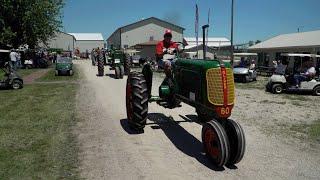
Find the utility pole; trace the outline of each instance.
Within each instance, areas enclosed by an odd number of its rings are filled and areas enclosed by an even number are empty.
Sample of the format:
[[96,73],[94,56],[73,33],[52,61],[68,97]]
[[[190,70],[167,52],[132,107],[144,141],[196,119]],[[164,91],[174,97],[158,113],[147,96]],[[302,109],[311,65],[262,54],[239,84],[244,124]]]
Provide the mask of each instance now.
[[233,34],[234,28],[233,30],[234,22],[234,0],[232,0],[231,15],[231,65],[233,65],[234,59],[234,54],[233,39]]

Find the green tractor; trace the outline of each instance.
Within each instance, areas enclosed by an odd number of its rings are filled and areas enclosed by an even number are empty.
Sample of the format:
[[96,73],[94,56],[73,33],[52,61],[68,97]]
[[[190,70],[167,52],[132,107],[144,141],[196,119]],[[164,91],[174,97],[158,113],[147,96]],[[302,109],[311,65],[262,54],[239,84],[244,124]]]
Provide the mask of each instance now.
[[[245,149],[245,136],[242,127],[235,121],[229,119],[235,102],[235,87],[233,73],[231,65],[218,60],[211,60],[201,59],[197,60],[183,59],[179,59],[179,51],[176,56],[175,63],[172,68],[172,75],[167,75],[159,88],[159,96],[151,96],[152,82],[152,73],[151,66],[148,62],[144,66],[142,72],[131,72],[128,77],[126,88],[126,106],[128,123],[131,129],[135,130],[142,133],[145,126],[148,115],[148,103],[154,102],[166,108],[175,108],[180,107],[180,101],[196,108],[197,116],[202,125],[202,140],[206,155],[216,166],[220,167],[226,165],[233,165],[241,161],[244,155]],[[209,26],[207,25],[202,28],[205,37],[205,29]],[[204,48],[204,58],[206,53]]]
[[131,62],[130,60],[130,56],[124,53],[122,50],[110,48],[107,53],[108,62],[110,65],[110,70],[114,70],[115,72],[115,78],[118,79],[122,79],[124,75],[128,75],[130,71]]

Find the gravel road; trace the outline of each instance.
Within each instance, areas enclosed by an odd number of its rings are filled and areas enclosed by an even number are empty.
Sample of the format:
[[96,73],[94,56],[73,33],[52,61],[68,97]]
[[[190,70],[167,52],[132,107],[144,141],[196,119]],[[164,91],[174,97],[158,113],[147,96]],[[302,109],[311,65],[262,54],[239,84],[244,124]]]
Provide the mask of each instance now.
[[[320,179],[320,157],[318,148],[311,148],[307,145],[302,145],[297,141],[288,141],[285,136],[269,133],[265,133],[262,129],[263,120],[268,121],[270,116],[264,114],[264,105],[252,105],[255,113],[245,111],[250,103],[244,104],[250,97],[263,95],[237,89],[237,102],[232,119],[237,120],[242,125],[245,132],[247,144],[246,152],[242,161],[234,167],[226,167],[221,169],[214,167],[202,152],[201,133],[201,126],[193,121],[197,118],[194,109],[183,103],[181,108],[171,110],[165,109],[154,103],[149,105],[149,116],[144,134],[135,134],[128,128],[126,119],[125,94],[126,77],[120,81],[109,76],[97,77],[97,67],[92,67],[89,61],[76,61],[82,72],[82,81],[77,100],[77,117],[82,119],[75,129],[80,149],[80,175],[87,179],[183,179],[300,179]],[[159,76],[155,81],[154,90],[156,90],[160,80]],[[257,117],[262,118],[258,122],[251,120]],[[105,68],[109,74],[114,73]]]

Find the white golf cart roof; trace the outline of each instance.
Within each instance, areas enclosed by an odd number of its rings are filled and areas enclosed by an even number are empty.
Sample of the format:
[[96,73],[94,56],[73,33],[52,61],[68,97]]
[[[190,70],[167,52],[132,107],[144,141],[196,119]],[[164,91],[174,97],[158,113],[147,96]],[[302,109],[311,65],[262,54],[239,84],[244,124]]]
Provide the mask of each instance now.
[[281,56],[290,57],[313,57],[320,58],[320,55],[312,54],[303,54],[289,53],[282,53]]
[[0,52],[5,53],[10,52],[10,50],[6,50],[0,49]]
[[138,53],[141,52],[133,49],[132,49],[128,49],[124,51],[127,53]]
[[256,56],[259,54],[255,53],[234,53],[234,56]]

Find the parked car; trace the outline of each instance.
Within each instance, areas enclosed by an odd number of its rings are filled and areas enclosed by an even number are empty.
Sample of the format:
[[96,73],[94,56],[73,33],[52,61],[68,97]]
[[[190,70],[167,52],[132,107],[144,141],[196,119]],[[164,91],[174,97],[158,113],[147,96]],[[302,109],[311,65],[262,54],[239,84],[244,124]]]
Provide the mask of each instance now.
[[55,69],[55,75],[58,76],[61,74],[64,74],[72,76],[73,74],[73,65],[72,58],[68,57],[61,57],[57,59],[57,61]]

